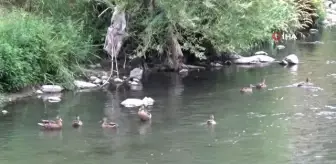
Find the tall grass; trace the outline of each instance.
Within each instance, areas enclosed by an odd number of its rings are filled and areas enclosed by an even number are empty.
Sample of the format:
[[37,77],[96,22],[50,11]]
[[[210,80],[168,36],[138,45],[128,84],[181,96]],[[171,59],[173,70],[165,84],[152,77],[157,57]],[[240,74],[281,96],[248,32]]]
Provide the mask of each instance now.
[[28,13],[22,10],[8,10],[0,19],[0,89],[3,91],[13,91],[31,85],[42,83],[60,83],[69,88],[72,88],[72,82],[75,77],[75,72],[81,63],[87,61],[91,55],[91,38],[82,36],[83,24],[74,22],[70,19],[64,19],[62,22],[56,21],[51,17],[42,18],[39,16]]

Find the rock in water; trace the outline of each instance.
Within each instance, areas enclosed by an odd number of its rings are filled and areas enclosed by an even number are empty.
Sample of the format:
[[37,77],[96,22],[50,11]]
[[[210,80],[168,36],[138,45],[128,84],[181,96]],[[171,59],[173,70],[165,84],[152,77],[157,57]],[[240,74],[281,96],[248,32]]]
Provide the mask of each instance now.
[[283,45],[279,45],[275,47],[280,50],[285,49],[285,46]]
[[299,61],[298,57],[294,54],[291,54],[287,56],[283,59],[283,64],[285,64],[285,62],[286,62],[291,65],[295,65],[299,63]]
[[44,93],[40,90],[36,90],[35,93],[37,94],[41,94]]
[[129,98],[127,99],[122,102],[121,101],[121,105],[125,106],[126,107],[137,107],[143,105],[143,101],[141,99]]
[[271,57],[264,55],[255,55],[253,56],[248,57],[244,57],[234,60],[233,62],[236,64],[254,64],[263,63],[267,63],[275,61],[275,59]]
[[6,110],[2,110],[2,114],[5,115],[9,112]]
[[93,82],[94,84],[98,84],[102,83],[102,79],[101,81],[99,78],[94,81]]
[[59,97],[48,97],[47,100],[52,103],[59,102],[61,101],[61,98]]
[[101,79],[104,80],[108,80],[108,76],[102,76]]
[[318,32],[318,30],[316,29],[311,29],[308,31],[312,34],[314,34]]
[[94,81],[99,78],[95,76],[90,76],[89,80],[92,81]]
[[142,79],[143,71],[141,68],[134,68],[134,69],[130,71],[130,76],[128,77],[132,78],[136,78],[140,80]]
[[144,105],[150,106],[154,104],[154,100],[152,98],[148,97],[144,97],[143,100],[142,100]]
[[268,55],[268,53],[264,51],[259,51],[255,52],[255,55]]
[[123,81],[123,80],[119,78],[116,78],[115,77],[114,82],[118,83],[122,83]]
[[63,89],[64,88],[58,85],[43,85],[41,88],[42,92],[49,93],[54,93],[61,92]]
[[95,84],[83,81],[75,80],[74,83],[75,86],[80,89],[94,88],[98,86]]
[[141,101],[141,99],[131,98],[129,98],[125,100],[122,103],[121,101],[121,105],[125,106],[126,107],[137,107],[143,105],[149,106],[154,104],[154,100],[152,98],[148,97],[144,97]]

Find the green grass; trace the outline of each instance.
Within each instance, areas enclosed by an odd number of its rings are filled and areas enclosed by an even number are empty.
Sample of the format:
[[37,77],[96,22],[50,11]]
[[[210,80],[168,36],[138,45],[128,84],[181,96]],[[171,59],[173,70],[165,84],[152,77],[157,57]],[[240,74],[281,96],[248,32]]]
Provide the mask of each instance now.
[[0,18],[0,89],[5,92],[18,90],[24,87],[36,84],[57,83],[62,84],[68,88],[72,88],[72,82],[75,77],[75,73],[78,68],[80,63],[87,61],[91,55],[91,38],[83,38],[82,32],[83,26],[80,22],[74,22],[70,19],[66,19],[62,22],[56,22],[50,17],[43,18],[20,10],[9,11]]

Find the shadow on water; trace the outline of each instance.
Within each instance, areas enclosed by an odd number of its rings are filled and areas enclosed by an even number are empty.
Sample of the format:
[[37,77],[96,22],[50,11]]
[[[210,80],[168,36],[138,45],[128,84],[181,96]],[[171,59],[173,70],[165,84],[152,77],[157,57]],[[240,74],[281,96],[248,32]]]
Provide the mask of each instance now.
[[[9,111],[8,115],[0,117],[0,143],[2,150],[0,157],[1,164],[49,163],[85,164],[114,162],[129,164],[160,163],[164,164],[177,163],[189,164],[202,163],[218,163],[223,162],[235,164],[246,163],[271,164],[286,163],[334,163],[336,131],[332,128],[336,123],[336,94],[336,75],[335,68],[336,60],[333,54],[335,50],[335,35],[333,31],[326,31],[320,36],[312,36],[306,41],[315,41],[320,39],[325,44],[313,44],[296,41],[286,43],[286,49],[280,50],[270,48],[262,49],[278,60],[289,54],[294,53],[298,55],[301,62],[298,66],[286,67],[277,64],[254,66],[227,66],[223,68],[197,72],[190,72],[183,77],[173,73],[152,73],[143,79],[143,90],[133,90],[121,87],[116,90],[101,90],[89,92],[63,93],[61,103],[50,103],[34,97],[7,105],[5,109]],[[137,108],[131,109],[121,106],[120,102],[128,98],[142,98],[146,96],[154,98],[155,103],[151,110],[153,117],[150,122],[141,122],[137,116]],[[59,114],[63,119],[64,127],[62,131],[44,132],[39,129],[36,123],[42,119],[52,119]],[[253,89],[253,94],[242,94],[238,92],[241,87],[260,82],[262,78],[266,78],[267,88],[262,90]],[[286,86],[305,80],[309,76],[316,87],[321,89],[290,87]],[[119,124],[120,128],[116,130],[110,129],[102,129],[99,121],[104,117]],[[77,129],[71,128],[71,123],[76,115],[80,116],[85,125]],[[214,114],[217,125],[211,128],[201,124],[208,119],[210,114]]]

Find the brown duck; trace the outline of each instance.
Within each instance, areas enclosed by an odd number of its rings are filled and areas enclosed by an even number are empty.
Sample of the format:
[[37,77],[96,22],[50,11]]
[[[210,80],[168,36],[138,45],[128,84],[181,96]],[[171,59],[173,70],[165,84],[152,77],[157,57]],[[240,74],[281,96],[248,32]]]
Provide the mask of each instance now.
[[146,110],[144,106],[142,106],[139,108],[138,115],[141,121],[146,121],[150,120],[152,116],[151,113],[148,112],[148,110]]
[[117,128],[118,126],[119,125],[113,122],[108,122],[106,117],[104,117],[102,121],[102,126],[101,124],[102,128]]
[[57,117],[55,121],[51,120],[42,120],[42,122],[40,123],[37,124],[42,127],[45,130],[58,130],[62,129],[62,119],[59,117]]

